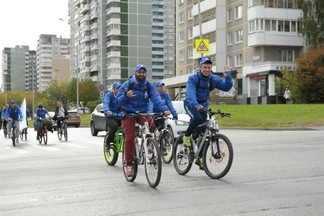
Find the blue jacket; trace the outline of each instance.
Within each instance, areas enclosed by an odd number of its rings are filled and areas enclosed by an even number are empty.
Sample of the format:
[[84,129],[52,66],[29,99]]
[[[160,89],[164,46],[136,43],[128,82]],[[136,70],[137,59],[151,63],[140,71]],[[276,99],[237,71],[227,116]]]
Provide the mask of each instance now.
[[[148,82],[146,79],[142,80],[138,80],[135,75],[132,75],[129,80],[122,84],[116,96],[118,102],[121,106],[122,111],[132,113],[144,113],[148,112],[149,99],[151,99],[154,104],[158,107],[159,107],[159,112],[164,112],[162,111],[168,110],[167,106],[163,103],[161,98],[158,93],[158,92],[153,84],[149,82],[150,88],[149,93],[148,91],[146,82]],[[133,89],[134,96],[130,98],[126,97],[126,93],[129,89],[129,83],[132,82],[133,84]]]
[[113,117],[117,117],[122,115],[121,108],[122,107],[118,104],[117,99],[112,91],[111,92],[107,92],[104,98],[103,103],[103,108],[105,116],[106,119],[107,117],[107,111],[111,111],[113,113]]
[[48,114],[48,112],[45,108],[41,110],[37,109],[35,111],[36,119],[41,118],[46,118],[46,114]]
[[[201,72],[201,70],[190,75],[188,79],[186,91],[186,97],[184,101],[184,106],[188,106],[190,108],[194,108],[194,109],[201,105],[204,107],[204,111],[208,109],[209,103],[208,98],[209,100],[210,91],[214,90],[216,88],[223,91],[229,91],[233,86],[233,82],[230,76],[226,76],[226,78],[224,79],[212,73],[212,71],[206,78]],[[198,82],[199,78],[201,80]]]
[[15,105],[13,106],[15,107],[8,106],[5,112],[6,112],[5,115],[6,118],[10,118],[14,120],[17,120],[22,118],[23,117],[22,112],[19,106]]
[[2,119],[6,119],[7,118],[6,115],[7,106],[6,106],[2,109],[1,116]]
[[[162,100],[163,104],[167,106],[173,116],[173,117],[177,117],[178,114],[177,113],[172,104],[171,98],[170,98],[169,94],[164,91],[162,92],[161,92],[160,96]],[[155,104],[150,100],[149,107],[149,112],[153,113],[158,112],[159,112],[159,107],[153,105]]]

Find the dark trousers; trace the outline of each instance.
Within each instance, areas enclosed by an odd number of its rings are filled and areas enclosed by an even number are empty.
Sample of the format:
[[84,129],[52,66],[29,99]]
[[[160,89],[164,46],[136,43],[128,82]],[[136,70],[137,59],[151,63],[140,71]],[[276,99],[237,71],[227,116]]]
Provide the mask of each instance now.
[[117,131],[118,127],[120,127],[121,123],[119,119],[111,118],[107,118],[106,121],[106,128],[108,135],[107,145],[108,144],[114,142],[114,139],[116,131]]
[[[194,108],[190,108],[186,106],[184,107],[186,111],[191,118],[190,124],[189,125],[185,133],[185,136],[190,136],[198,126],[199,125],[205,122],[207,118],[207,114],[206,112],[202,112],[198,111]],[[206,129],[206,126],[200,128],[200,133],[204,133]]]

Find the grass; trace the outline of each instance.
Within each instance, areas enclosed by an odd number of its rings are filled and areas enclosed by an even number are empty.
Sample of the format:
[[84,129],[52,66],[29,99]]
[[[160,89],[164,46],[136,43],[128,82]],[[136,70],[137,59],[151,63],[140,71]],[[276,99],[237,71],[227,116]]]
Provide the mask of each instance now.
[[[218,118],[220,127],[235,128],[273,128],[296,127],[324,126],[324,104],[274,104],[272,105],[213,105],[210,107],[214,110],[220,109],[224,112],[231,113],[231,118]],[[91,114],[81,114],[81,126],[89,126],[90,124]]]

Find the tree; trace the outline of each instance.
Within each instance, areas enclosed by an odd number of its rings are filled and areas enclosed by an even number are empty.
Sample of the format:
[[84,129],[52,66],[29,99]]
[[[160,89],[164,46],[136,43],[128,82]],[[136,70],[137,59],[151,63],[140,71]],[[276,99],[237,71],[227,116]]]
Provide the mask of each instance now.
[[58,82],[56,79],[54,82],[53,80],[46,90],[45,93],[47,99],[47,106],[50,107],[55,107],[56,105],[56,100],[59,99],[64,103],[62,104],[67,104],[68,102],[67,92],[68,92],[69,81]]
[[322,0],[299,0],[298,3],[303,12],[303,16],[300,20],[301,25],[300,26],[299,31],[303,36],[305,38],[306,42],[311,48],[315,48],[320,44],[324,43],[324,1]]
[[318,46],[318,48],[310,50],[299,57],[296,62],[297,68],[295,72],[296,80],[297,80],[296,85],[300,92],[300,98],[298,98],[300,102],[315,103],[324,103],[324,44]]

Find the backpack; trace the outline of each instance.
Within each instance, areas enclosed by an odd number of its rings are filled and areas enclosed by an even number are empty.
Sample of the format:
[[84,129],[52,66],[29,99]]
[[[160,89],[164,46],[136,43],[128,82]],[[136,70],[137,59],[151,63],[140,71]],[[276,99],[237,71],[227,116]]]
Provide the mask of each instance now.
[[[198,80],[198,82],[196,86],[196,92],[198,88],[206,89],[201,87],[200,86],[200,79],[198,73],[199,72],[196,73]],[[210,77],[209,82],[210,82],[209,85],[209,91],[212,91],[213,89],[211,83],[212,85],[212,80]]]

